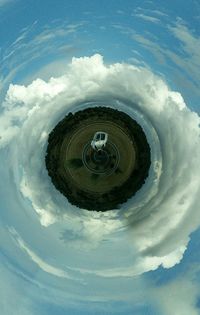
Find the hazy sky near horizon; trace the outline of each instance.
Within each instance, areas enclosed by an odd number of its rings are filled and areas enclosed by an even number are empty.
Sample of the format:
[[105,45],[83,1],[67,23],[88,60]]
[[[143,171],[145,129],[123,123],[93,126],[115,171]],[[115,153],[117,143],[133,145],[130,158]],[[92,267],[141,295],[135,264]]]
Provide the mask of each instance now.
[[[199,169],[200,151],[200,62],[200,4],[196,0],[183,1],[104,1],[77,1],[0,0],[0,176],[0,231],[1,235],[0,260],[0,306],[2,315],[88,314],[185,315],[200,315],[200,288],[199,219],[200,173]],[[101,104],[125,111],[142,125],[151,148],[151,167],[149,177],[140,191],[118,210],[104,213],[91,212],[71,206],[52,184],[47,174],[44,161],[49,131],[69,112]]]

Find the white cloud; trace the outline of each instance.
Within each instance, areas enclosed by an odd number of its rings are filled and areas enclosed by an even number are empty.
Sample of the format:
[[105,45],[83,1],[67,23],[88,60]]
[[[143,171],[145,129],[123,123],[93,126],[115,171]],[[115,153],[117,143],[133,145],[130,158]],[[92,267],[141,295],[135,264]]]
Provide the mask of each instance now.
[[[170,90],[164,81],[153,74],[150,70],[126,64],[118,64],[104,65],[101,55],[95,55],[91,57],[73,58],[71,63],[67,66],[65,75],[57,78],[51,78],[47,83],[39,78],[27,86],[10,85],[4,104],[4,111],[1,116],[1,146],[9,145],[15,149],[13,154],[20,168],[22,175],[20,187],[23,196],[29,199],[33,208],[39,216],[42,225],[46,226],[64,219],[66,223],[66,229],[72,233],[76,225],[74,246],[84,246],[91,248],[98,246],[103,240],[122,228],[130,234],[129,241],[141,255],[141,260],[130,266],[132,275],[155,269],[161,265],[166,268],[170,268],[181,260],[188,244],[190,233],[196,229],[200,223],[198,212],[198,199],[200,188],[198,168],[200,152],[199,145],[199,117],[187,108],[180,94]],[[125,209],[120,219],[117,213],[113,216],[113,212],[109,212],[106,217],[92,217],[92,213],[82,211],[71,206],[56,190],[52,185],[45,169],[44,160],[47,136],[49,132],[61,117],[65,115],[68,111],[77,109],[74,104],[82,104],[90,100],[97,101],[106,99],[106,103],[110,103],[134,116],[136,115],[134,105],[125,105],[134,102],[141,113],[141,121],[146,127],[147,133],[152,146],[152,161],[154,166],[148,183],[136,198]],[[164,164],[157,153],[159,142],[162,148],[162,156]],[[157,139],[153,132],[153,126],[158,134]],[[129,273],[128,269],[124,271],[124,275]],[[20,152],[27,152],[23,156]],[[77,221],[77,214],[81,219]],[[14,144],[11,139],[16,139]]]
[[168,16],[166,13],[160,10],[156,9],[149,9],[141,7],[137,7],[134,11],[133,16],[134,14],[138,15],[136,14],[141,15],[139,14],[143,15],[152,16],[150,17],[157,16],[155,17],[159,16],[159,18],[164,18]]
[[169,16],[166,14],[166,13],[160,10],[149,10],[150,12],[155,14],[156,15],[163,17]]
[[[8,88],[8,84],[14,80],[19,73],[22,74],[25,68],[29,75],[25,74],[24,81],[22,81],[22,77],[20,77],[21,82],[25,82],[30,78],[34,76],[34,70],[35,68],[37,73],[38,66],[37,61],[40,60],[41,56],[47,56],[57,61],[67,57],[68,56],[72,57],[77,50],[76,44],[74,42],[73,37],[80,31],[84,24],[84,22],[82,22],[71,24],[61,21],[57,22],[53,21],[51,25],[45,25],[42,29],[38,30],[39,26],[37,19],[32,24],[22,29],[19,36],[12,44],[1,51],[2,59],[1,57],[0,68],[1,77],[0,75],[1,86],[4,90]],[[54,75],[52,72],[48,79],[53,75],[57,76],[57,68]],[[42,71],[40,63],[40,68],[38,72]],[[56,52],[55,49],[55,40],[56,42]],[[56,68],[51,67],[52,71]]]
[[184,54],[180,55],[174,53],[167,52],[168,56],[181,68],[185,70],[187,73],[192,79],[194,81],[199,85],[199,76],[200,66],[199,62],[200,54],[200,37],[196,35],[186,26],[182,20],[177,20],[176,24],[173,26],[169,26],[169,29],[173,34],[179,41],[182,49],[181,49]]
[[199,310],[197,307],[197,303],[199,296],[199,285],[191,279],[190,279],[186,273],[180,280],[180,278],[173,280],[168,283],[164,285],[160,286],[154,290],[151,291],[155,294],[155,299],[163,314],[166,315],[176,314],[177,315],[189,315],[187,314],[195,315],[199,315]]
[[71,278],[69,274],[67,272],[60,269],[54,267],[47,263],[43,260],[31,250],[26,246],[22,239],[18,239],[19,246],[23,249],[36,264],[44,271],[58,277],[70,279]]
[[76,33],[76,31],[84,24],[82,23],[78,23],[76,24],[72,24],[66,25],[63,27],[59,27],[52,29],[47,29],[43,31],[38,35],[35,36],[34,41],[34,45],[42,44],[48,42],[48,41],[56,38],[68,36],[69,34]]
[[74,268],[72,267],[69,269],[80,272],[82,274],[91,274],[99,277],[108,278],[119,278],[126,277],[124,278],[136,277],[142,275],[142,274],[151,270],[155,270],[159,267],[161,266],[168,269],[172,267],[180,261],[183,257],[183,255],[186,249],[187,248],[183,247],[179,249],[178,249],[171,253],[165,256],[159,257],[153,256],[149,256],[137,257],[132,264],[125,267],[113,267],[109,269],[103,268],[105,269],[99,268],[101,269]]
[[134,14],[134,16],[142,19],[149,22],[155,23],[159,23],[161,22],[160,19],[156,18],[158,17],[149,16],[151,15],[147,15],[140,13],[136,13],[138,14]]
[[[199,35],[189,28],[187,24],[182,19],[178,18],[175,23],[167,20],[162,26],[166,28],[166,33],[169,37],[168,41],[163,42],[162,37],[158,34],[156,38],[154,37],[152,33],[147,32],[144,34],[136,32],[134,29],[118,25],[114,25],[114,27],[124,34],[128,36],[133,40],[139,43],[142,47],[146,49],[154,56],[161,66],[169,70],[168,80],[170,80],[180,88],[185,95],[191,99],[196,97],[197,101],[200,95],[199,75],[200,69],[199,61],[200,55],[200,40]],[[145,14],[143,10],[136,10],[134,14],[139,15],[139,16]],[[173,36],[173,44],[175,37],[177,43],[172,45],[172,40],[171,36]],[[198,107],[197,103],[196,107]]]
[[130,37],[133,40],[137,42],[150,51],[161,64],[165,64],[166,62],[166,58],[164,52],[164,50],[160,44],[159,40],[153,36],[153,38],[152,39],[152,34],[147,33],[149,34],[146,36],[136,32],[134,29],[125,27],[118,25],[113,25],[113,27],[117,29],[123,34]]

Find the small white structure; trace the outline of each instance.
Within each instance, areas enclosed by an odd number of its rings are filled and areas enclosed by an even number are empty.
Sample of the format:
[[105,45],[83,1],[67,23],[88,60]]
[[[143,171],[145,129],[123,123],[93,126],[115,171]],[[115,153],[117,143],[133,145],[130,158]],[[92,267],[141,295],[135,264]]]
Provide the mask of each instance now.
[[105,147],[108,139],[108,134],[104,132],[100,131],[99,131],[95,133],[92,142],[91,140],[91,145],[93,149],[98,151]]

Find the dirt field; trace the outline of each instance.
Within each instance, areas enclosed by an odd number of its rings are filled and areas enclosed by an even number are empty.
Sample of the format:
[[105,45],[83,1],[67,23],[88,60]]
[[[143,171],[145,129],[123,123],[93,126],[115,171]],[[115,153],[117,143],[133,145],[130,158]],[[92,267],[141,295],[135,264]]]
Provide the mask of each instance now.
[[[102,193],[110,190],[117,185],[121,185],[124,181],[125,182],[130,175],[132,171],[136,166],[136,156],[135,149],[132,142],[123,130],[113,123],[108,121],[95,122],[91,123],[88,121],[84,123],[84,126],[80,126],[70,137],[66,137],[63,142],[61,149],[60,159],[62,167],[62,171],[67,181],[73,181],[75,185],[82,190],[87,191],[98,193]],[[92,140],[93,136],[96,131],[103,131],[108,133],[109,141],[114,144],[117,148],[120,156],[119,161],[118,167],[120,170],[120,172],[114,172],[108,175],[104,174],[100,175],[95,181],[92,176],[92,172],[85,167],[84,166],[76,169],[71,167],[66,162],[73,159],[82,159],[82,155],[85,145]]]

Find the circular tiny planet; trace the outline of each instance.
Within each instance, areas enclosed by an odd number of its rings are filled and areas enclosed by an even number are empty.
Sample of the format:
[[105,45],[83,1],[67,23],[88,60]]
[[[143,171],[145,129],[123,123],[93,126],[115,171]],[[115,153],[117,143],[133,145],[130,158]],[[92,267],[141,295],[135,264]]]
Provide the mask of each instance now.
[[104,211],[117,209],[137,192],[142,186],[148,176],[150,165],[150,148],[145,134],[142,128],[135,120],[125,113],[109,107],[100,106],[98,107],[89,107],[83,110],[75,112],[74,114],[70,113],[56,125],[49,135],[46,158],[46,167],[53,184],[68,200],[72,204],[80,208],[88,210]]

